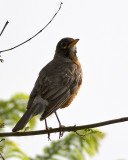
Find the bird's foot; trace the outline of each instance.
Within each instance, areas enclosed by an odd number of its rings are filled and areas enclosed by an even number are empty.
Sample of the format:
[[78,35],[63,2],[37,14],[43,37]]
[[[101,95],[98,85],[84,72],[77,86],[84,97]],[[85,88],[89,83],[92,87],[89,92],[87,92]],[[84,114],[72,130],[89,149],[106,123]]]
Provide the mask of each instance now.
[[49,131],[53,128],[51,127],[47,127],[46,129],[48,132],[48,141],[51,141],[50,136],[50,132]]
[[[64,135],[64,131],[60,131],[59,134],[59,139]],[[59,127],[60,129],[66,127],[64,125],[60,125]]]
[[50,136],[50,132],[49,131],[53,128],[49,127],[48,127],[46,119],[45,120],[45,127],[48,132],[48,141],[51,141]]

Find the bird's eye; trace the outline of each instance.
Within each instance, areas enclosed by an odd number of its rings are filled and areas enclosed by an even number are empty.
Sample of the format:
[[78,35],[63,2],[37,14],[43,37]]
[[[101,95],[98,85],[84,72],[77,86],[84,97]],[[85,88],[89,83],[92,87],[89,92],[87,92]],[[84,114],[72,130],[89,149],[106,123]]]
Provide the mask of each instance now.
[[64,49],[68,48],[67,47],[67,43],[63,42],[61,42],[61,47]]

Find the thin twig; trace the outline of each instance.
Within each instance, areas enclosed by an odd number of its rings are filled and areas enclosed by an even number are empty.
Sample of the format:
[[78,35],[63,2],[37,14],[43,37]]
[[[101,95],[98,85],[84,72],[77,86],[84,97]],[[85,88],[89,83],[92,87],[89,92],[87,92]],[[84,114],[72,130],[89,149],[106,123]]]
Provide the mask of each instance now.
[[0,133],[0,137],[7,137],[22,136],[30,136],[39,135],[51,133],[60,132],[69,132],[73,131],[76,132],[78,130],[93,128],[104,126],[112,124],[117,123],[128,121],[128,117],[122,117],[124,118],[115,119],[101,122],[97,123],[91,124],[80,126],[73,126],[58,128],[50,129],[49,131],[47,130],[31,131],[29,132],[14,132]]
[[1,36],[6,27],[9,22],[7,21],[4,26],[0,34],[0,36]]
[[1,153],[0,154],[0,155],[2,159],[3,160],[5,160]]
[[0,142],[4,141],[6,139],[1,139]]
[[[2,58],[0,58],[0,62],[3,63],[5,61]],[[1,56],[0,56],[1,57]]]
[[[4,160],[5,160],[1,153],[0,152],[1,159]],[[4,141],[6,139],[1,139],[0,142]],[[2,148],[2,147],[1,146],[1,148]]]
[[[1,36],[6,27],[9,22],[7,21],[4,26],[0,34],[0,36]],[[0,62],[3,63],[4,60],[1,58],[0,58]],[[1,54],[0,56],[1,57]]]
[[12,50],[24,44],[32,39],[42,32],[53,20],[56,16],[60,10],[63,3],[61,2],[58,10],[54,15],[50,21],[38,32],[33,36],[27,40],[11,48],[0,51],[0,53]]

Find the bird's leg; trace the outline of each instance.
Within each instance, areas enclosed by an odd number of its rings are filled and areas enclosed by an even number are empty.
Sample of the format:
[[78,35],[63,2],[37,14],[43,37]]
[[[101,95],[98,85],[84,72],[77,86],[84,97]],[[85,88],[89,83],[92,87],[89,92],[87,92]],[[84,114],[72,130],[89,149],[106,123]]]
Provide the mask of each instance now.
[[[63,128],[65,126],[61,125],[61,123],[58,116],[56,110],[55,113],[57,119],[59,123],[59,128]],[[59,135],[59,139],[62,137],[64,132],[62,132],[60,131]]]
[[50,137],[50,133],[49,132],[50,128],[48,127],[46,119],[45,120],[45,125],[46,129],[48,132],[48,140],[50,140],[51,141]]

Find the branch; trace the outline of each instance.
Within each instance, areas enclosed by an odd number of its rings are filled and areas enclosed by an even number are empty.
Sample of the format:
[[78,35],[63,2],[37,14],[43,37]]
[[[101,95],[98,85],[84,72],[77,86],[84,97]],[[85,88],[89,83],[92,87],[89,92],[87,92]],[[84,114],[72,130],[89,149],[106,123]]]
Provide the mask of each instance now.
[[69,132],[73,131],[76,132],[78,130],[86,129],[90,128],[94,128],[103,126],[112,124],[117,123],[128,121],[128,117],[122,117],[124,118],[115,119],[102,122],[91,124],[80,126],[72,126],[60,128],[56,128],[48,130],[31,131],[27,132],[14,132],[0,133],[0,137],[7,137],[22,136],[30,136],[39,135],[52,133],[59,132]]
[[0,34],[0,36],[1,36],[6,27],[9,22],[7,21],[4,26]]
[[58,10],[54,15],[50,21],[38,32],[33,36],[27,40],[11,48],[0,51],[0,53],[12,50],[26,43],[35,37],[43,31],[53,20],[56,16],[60,10],[63,3],[61,2]]

